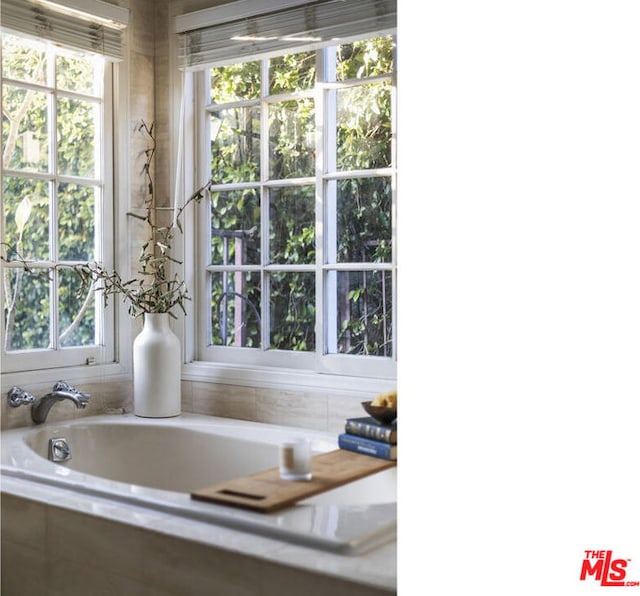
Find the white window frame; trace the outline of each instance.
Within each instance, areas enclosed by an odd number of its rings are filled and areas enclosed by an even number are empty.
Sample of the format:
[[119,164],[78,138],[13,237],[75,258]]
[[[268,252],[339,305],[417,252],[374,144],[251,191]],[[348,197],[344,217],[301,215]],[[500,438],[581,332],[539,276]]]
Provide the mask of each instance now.
[[[69,382],[80,383],[96,380],[117,380],[127,378],[131,369],[130,355],[122,348],[131,334],[131,326],[117,297],[111,299],[107,308],[103,308],[102,297],[97,293],[96,308],[101,311],[101,345],[82,346],[70,348],[23,350],[4,353],[4,297],[0,297],[2,312],[0,319],[0,335],[2,339],[2,391],[6,391],[11,385],[42,384],[49,383],[63,377]],[[114,267],[114,263],[129,263],[128,251],[123,249],[123,243],[116,243],[116,230],[126,230],[125,216],[118,209],[118,196],[125,196],[128,176],[122,160],[129,153],[123,141],[127,132],[126,119],[121,119],[127,112],[126,97],[118,91],[122,81],[126,80],[127,63],[104,60],[104,82],[101,102],[101,163],[97,165],[101,180],[101,196],[96,218],[96,226],[101,228],[99,244],[96,256],[108,267]],[[53,87],[43,87],[43,91],[56,95],[55,83]],[[55,182],[57,178],[56,173],[44,175]],[[29,38],[20,32],[6,31],[11,34]]]
[[[285,385],[303,388],[376,391],[386,382],[392,387],[395,383],[397,366],[396,357],[397,331],[393,335],[393,358],[324,353],[325,338],[322,331],[322,317],[327,307],[320,292],[316,298],[317,338],[316,352],[300,352],[208,345],[207,326],[196,323],[210,319],[210,307],[204,266],[199,256],[208,254],[210,246],[206,228],[208,224],[208,206],[203,201],[184,236],[194,235],[195,241],[186,245],[186,271],[195,282],[195,306],[190,309],[192,324],[185,325],[186,351],[185,379],[248,385],[281,387]],[[196,168],[191,177],[186,159],[184,168],[187,187],[195,188],[206,181],[210,166],[210,156],[207,151],[209,132],[206,104],[208,86],[208,69],[186,73],[184,88],[185,105],[192,107],[185,112],[186,148],[193,147]],[[395,233],[396,205],[395,121],[392,132],[392,167],[368,173],[375,175],[389,175],[392,181],[392,228]],[[324,152],[321,143],[317,148],[317,167],[323,168],[323,172],[314,178],[320,193],[325,180],[341,177],[326,175],[322,159]],[[320,251],[320,262],[326,262],[322,254],[324,221],[317,222],[316,250]],[[393,261],[383,268],[392,270],[394,294],[397,286],[395,282],[397,245],[393,237]],[[339,265],[314,266],[317,280],[328,270],[345,270]],[[335,84],[317,84],[317,93],[327,93]],[[359,264],[351,269],[381,269],[379,265]],[[397,299],[393,296],[393,320],[397,322]],[[393,108],[395,112],[395,83],[393,89]],[[385,78],[396,81],[394,73]],[[327,114],[316,116],[325,119]]]

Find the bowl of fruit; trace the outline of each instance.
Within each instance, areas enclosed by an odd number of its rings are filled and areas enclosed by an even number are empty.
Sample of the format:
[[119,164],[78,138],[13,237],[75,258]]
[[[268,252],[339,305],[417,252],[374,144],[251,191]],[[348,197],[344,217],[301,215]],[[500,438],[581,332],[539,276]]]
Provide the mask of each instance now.
[[397,390],[392,390],[378,395],[377,397],[370,401],[361,402],[364,409],[369,415],[382,424],[391,424],[397,417]]

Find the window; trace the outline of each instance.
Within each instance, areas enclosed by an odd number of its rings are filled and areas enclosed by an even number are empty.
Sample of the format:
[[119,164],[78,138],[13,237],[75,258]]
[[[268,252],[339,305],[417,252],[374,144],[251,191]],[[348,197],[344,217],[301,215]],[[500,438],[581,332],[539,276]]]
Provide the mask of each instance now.
[[111,64],[94,53],[68,50],[48,42],[2,32],[2,233],[3,251],[10,263],[3,263],[3,370],[8,371],[75,365],[109,357],[103,346],[112,339],[102,299],[90,288],[85,288],[70,265],[112,258],[103,232],[111,216],[110,148],[110,94]]
[[265,364],[344,374],[392,376],[395,369],[395,311],[396,264],[394,231],[395,195],[395,37],[386,35],[320,48],[208,68],[203,74],[204,137],[200,144],[206,153],[207,174],[213,177],[212,198],[200,220],[208,223],[199,229],[201,285],[198,293],[200,318],[199,359],[242,363]]

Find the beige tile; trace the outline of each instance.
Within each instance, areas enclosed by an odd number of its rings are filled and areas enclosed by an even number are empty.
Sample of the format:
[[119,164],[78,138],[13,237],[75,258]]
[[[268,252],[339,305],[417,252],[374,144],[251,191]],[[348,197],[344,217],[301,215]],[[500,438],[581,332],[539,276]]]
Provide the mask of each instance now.
[[327,424],[327,395],[322,393],[284,391],[272,389],[257,389],[256,408],[256,421],[289,426],[294,426],[319,430],[326,430]]
[[193,412],[193,383],[189,381],[181,381],[181,412]]
[[[177,592],[168,590],[158,586],[151,586],[145,583],[139,596],[182,596],[182,593]],[[209,592],[202,596],[209,595]]]
[[102,395],[98,392],[93,392],[85,408],[75,408],[74,414],[74,418],[80,418],[90,416],[98,415],[104,413],[104,405]]
[[[192,595],[218,594],[226,596],[258,596],[256,579],[264,572],[264,564],[254,559],[193,542],[186,541],[156,533],[149,533],[145,539],[143,563],[144,577],[146,585],[183,596]],[[212,533],[217,530],[212,526]]]
[[272,565],[267,567],[262,575],[258,578],[260,587],[260,594],[278,594],[278,596],[298,596],[302,594],[306,596],[389,596],[396,592],[355,583],[337,578],[312,573],[299,569],[276,565]]
[[119,381],[117,382],[107,382],[96,385],[94,392],[101,397],[103,405],[105,409],[110,409],[122,407],[126,407],[132,402],[133,385],[132,381]]
[[61,558],[56,554],[50,561],[48,572],[49,581],[47,587],[47,591],[40,593],[49,596],[137,596],[145,594],[143,583],[135,578],[128,577],[122,574],[118,568],[107,569],[89,564]]
[[98,566],[107,570],[114,570],[134,578],[139,571],[142,558],[141,545],[143,531],[134,527],[97,517],[55,507],[49,507],[47,514],[47,550],[65,559],[76,561],[79,564]]
[[46,506],[41,503],[24,499],[4,492],[0,498],[1,512],[1,519],[0,528],[3,541],[8,540],[14,543],[31,547],[36,551],[44,552],[45,548],[46,528]]
[[362,396],[350,396],[333,394],[328,397],[328,431],[335,433],[344,431],[344,426],[346,418],[364,416],[367,414],[362,407],[361,402],[368,399]]
[[234,418],[246,420],[255,420],[256,389],[238,386],[193,382],[193,401],[192,405],[194,413]]
[[0,563],[1,571],[1,594],[8,596],[40,596],[48,594],[48,584],[46,560],[41,551],[22,544],[6,541],[3,536],[1,547],[1,559]]
[[87,407],[83,409],[77,409],[75,413],[76,418],[103,414],[116,409],[125,407],[130,399],[130,395],[132,390],[132,383],[128,382],[96,382],[78,388],[91,395]]
[[1,396],[2,398],[0,401],[0,429],[4,430],[9,428],[9,410],[15,410],[20,408],[14,408],[8,405],[8,399],[6,398],[6,394]]
[[31,417],[31,407],[28,405],[24,405],[17,407],[11,407],[7,405],[6,395],[2,395],[2,415],[1,426],[2,430],[8,429],[19,428],[33,425]]

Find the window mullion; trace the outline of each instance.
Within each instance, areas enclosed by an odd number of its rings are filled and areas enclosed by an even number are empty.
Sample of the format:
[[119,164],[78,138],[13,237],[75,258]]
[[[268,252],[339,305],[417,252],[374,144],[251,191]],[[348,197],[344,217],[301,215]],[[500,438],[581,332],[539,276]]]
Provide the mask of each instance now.
[[[397,107],[397,74],[394,69],[393,78],[393,83],[391,91],[391,127],[392,131],[391,138],[392,191],[392,205],[391,210],[392,230],[397,230],[397,202],[398,198],[397,191]],[[392,324],[393,330],[397,329],[398,314],[397,309],[398,301],[397,290],[398,286],[397,281],[397,269],[398,241],[397,236],[394,232],[392,236]],[[398,332],[392,333],[392,358],[395,362],[397,355],[397,344]],[[394,63],[397,64],[397,44],[394,43]],[[394,35],[394,42],[397,41]]]
[[269,346],[271,314],[270,309],[270,277],[265,268],[269,263],[269,190],[265,184],[269,179],[269,104],[267,100],[269,93],[269,60],[261,60],[261,87],[260,133],[261,169],[260,175],[261,181],[260,187],[261,239],[261,294],[261,346],[263,351],[268,350]]
[[[337,243],[336,235],[337,227],[337,182],[333,180],[319,180],[317,184],[319,191],[320,216],[323,223],[323,237],[322,241],[323,257],[322,265],[335,263],[337,259],[336,251]],[[319,328],[323,328],[323,354],[335,353],[338,339],[335,322],[337,318],[337,273],[332,270],[325,271],[322,266],[323,271],[319,278],[323,281],[319,292],[323,305],[320,314],[321,319]],[[321,177],[336,170],[336,135],[337,93],[334,88],[326,88],[321,91],[323,104],[321,112],[324,120],[319,130],[324,131],[324,138],[318,140],[323,158],[319,172]],[[334,82],[336,78],[336,59],[335,46],[322,50],[323,66],[322,73],[325,82]]]
[[[97,232],[94,239],[94,259],[98,262],[105,264],[107,253],[105,243],[106,229],[113,229],[113,222],[107,215],[105,200],[105,195],[113,196],[113,183],[107,177],[106,173],[113,170],[112,158],[113,152],[113,142],[112,127],[108,124],[108,120],[112,120],[113,113],[107,107],[112,105],[114,80],[112,66],[102,62],[100,69],[100,81],[98,88],[101,92],[98,128],[100,135],[96,157],[98,185],[96,194],[95,217],[95,228]],[[100,300],[94,300],[94,319],[96,323],[94,339],[97,345],[107,346],[106,333],[108,321],[113,325],[113,319],[103,307],[102,295]],[[112,251],[108,251],[109,257],[112,257]]]
[[[195,211],[196,215],[193,221],[193,228],[196,240],[192,247],[195,252],[195,260],[200,269],[205,269],[205,274],[196,276],[196,318],[207,323],[203,325],[195,325],[192,329],[199,351],[205,350],[212,342],[212,273],[207,269],[211,262],[211,234],[212,200],[207,200],[195,205]],[[211,113],[203,108],[209,100],[210,82],[208,70],[193,74],[194,117],[195,133],[195,154],[196,164],[195,171],[190,169],[185,161],[184,171],[187,176],[191,175],[193,179],[188,187],[195,188],[203,184],[205,174],[211,176],[211,155],[210,150],[201,150],[205,147],[210,148],[211,128],[210,123]]]
[[[55,264],[59,263],[58,212],[58,189],[59,183],[58,178],[59,174],[57,148],[57,122],[58,112],[57,108],[58,102],[56,72],[56,54],[48,47],[47,54],[47,73],[48,83],[52,89],[48,95],[49,125],[48,129],[50,172],[53,178],[49,183],[49,226],[50,260]],[[54,266],[52,271],[49,289],[50,303],[50,347],[56,351],[59,347],[59,315],[58,300],[59,274],[58,268]]]

